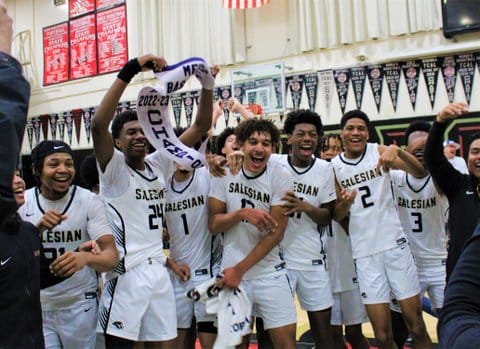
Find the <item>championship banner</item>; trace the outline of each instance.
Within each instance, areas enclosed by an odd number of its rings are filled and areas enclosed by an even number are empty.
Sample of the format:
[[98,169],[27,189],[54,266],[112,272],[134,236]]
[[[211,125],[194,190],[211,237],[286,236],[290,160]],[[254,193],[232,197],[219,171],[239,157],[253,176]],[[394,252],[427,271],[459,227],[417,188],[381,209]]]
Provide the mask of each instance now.
[[284,79],[286,79],[286,83],[289,88],[291,95],[293,107],[294,112],[295,111],[300,109],[300,105],[302,96],[304,80],[305,75],[294,75],[292,76],[288,76]]
[[96,7],[97,11],[104,9],[113,7],[126,2],[124,1],[126,0],[96,0]]
[[98,74],[107,73],[120,70],[128,60],[127,34],[126,13],[126,7],[124,5],[118,7],[112,8],[96,13],[96,17],[98,49]]
[[427,86],[429,98],[431,106],[433,110],[436,95],[438,79],[438,74],[439,68],[438,63],[438,59],[434,58],[426,59],[421,60],[422,71],[424,76],[425,81]]
[[282,79],[279,77],[273,77],[272,80],[273,86],[275,91],[276,101],[276,109],[282,109]]
[[41,124],[43,139],[47,140],[48,138],[48,130],[49,120],[49,116],[48,114],[44,114],[39,116]]
[[383,86],[383,66],[380,64],[374,64],[366,66],[366,68],[372,93],[374,98],[375,103],[377,107],[377,110],[380,114],[381,101]]
[[89,108],[83,110],[82,114],[84,125],[85,130],[87,139],[87,142],[90,143],[91,129],[91,122],[96,110],[95,108]]
[[192,91],[188,91],[190,92],[181,93],[181,97],[183,102],[187,123],[187,127],[190,127],[192,119],[193,113],[194,101],[194,97],[195,97]]
[[92,12],[95,10],[95,0],[69,0],[68,2],[69,6],[68,10],[69,16],[69,18],[77,17],[87,13]]
[[398,99],[398,94],[401,72],[401,68],[399,63],[395,62],[396,63],[387,63],[383,65],[383,69],[384,73],[391,99],[394,111],[396,112],[397,105]]
[[421,66],[420,68],[420,60],[411,60],[413,61],[408,61],[402,64],[402,69],[403,73],[411,103],[414,111],[415,109],[418,89],[418,84]]
[[39,117],[34,117],[32,118],[33,132],[34,130],[35,144],[37,145],[40,141],[40,136],[41,122]]
[[318,72],[319,81],[320,89],[323,100],[326,110],[326,114],[330,116],[330,111],[332,98],[333,94],[333,84],[334,78],[332,70],[324,70]]
[[68,23],[64,22],[50,27],[43,28],[43,56],[44,66],[43,83],[45,86],[66,81],[68,81],[69,75],[68,65],[69,63],[69,51],[68,28]]
[[315,111],[316,103],[317,99],[318,81],[318,77],[317,73],[310,73],[304,75],[305,83],[305,88],[307,93],[309,108],[311,111]]
[[172,94],[170,97],[170,101],[172,108],[176,127],[177,129],[180,125],[181,116],[182,108],[182,96],[179,94]]
[[456,64],[454,56],[447,56],[445,57],[440,57],[439,62],[441,69],[445,86],[447,92],[449,103],[451,103],[454,101],[454,97],[456,81]]
[[468,104],[470,104],[472,90],[472,86],[475,72],[475,58],[473,54],[464,54],[455,56],[455,60],[457,65],[458,73],[460,76],[464,90],[466,98]]
[[77,79],[92,76],[97,74],[97,42],[96,35],[95,14],[91,14],[69,21],[70,60],[70,79]]
[[49,116],[49,120],[51,135],[52,140],[56,140],[57,126],[58,119],[58,115],[56,114],[50,114]]
[[350,81],[350,73],[348,68],[344,69],[337,69],[333,70],[334,81],[335,81],[337,92],[342,113],[343,114],[345,113],[345,109],[347,101],[348,89]]
[[357,109],[361,109],[363,99],[364,89],[366,78],[366,72],[364,66],[354,67],[350,68],[350,75],[353,89],[356,103]]
[[31,151],[33,148],[33,125],[32,120],[29,120],[27,123],[26,127],[28,140],[30,147]]
[[137,110],[139,122],[148,140],[158,151],[162,151],[170,158],[184,167],[190,169],[194,169],[205,165],[205,155],[181,143],[175,135],[170,121],[169,112],[169,95],[182,88],[187,80],[193,75],[198,72],[204,73],[208,68],[207,63],[202,58],[194,57],[171,66],[167,66],[163,71],[154,73],[163,83],[154,87],[145,87],[140,90],[137,100]]
[[68,139],[70,145],[72,144],[73,126],[73,118],[71,112],[65,112],[63,116],[64,122],[66,127]]
[[227,106],[228,100],[231,96],[231,87],[229,86],[219,87],[220,94],[220,98],[223,100],[224,104],[224,114],[226,128],[228,125],[230,113]]

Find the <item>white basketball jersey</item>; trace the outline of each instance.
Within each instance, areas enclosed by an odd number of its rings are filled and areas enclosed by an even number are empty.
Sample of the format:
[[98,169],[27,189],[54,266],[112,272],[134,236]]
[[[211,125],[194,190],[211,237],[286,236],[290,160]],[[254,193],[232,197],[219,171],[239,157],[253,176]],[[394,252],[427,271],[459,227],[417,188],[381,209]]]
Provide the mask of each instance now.
[[[284,238],[281,243],[283,250],[285,260],[289,269],[303,270],[315,270],[319,267],[326,269],[327,255],[327,226],[319,231],[315,222],[305,213],[295,213],[290,216]],[[310,166],[306,168],[296,168],[290,162],[288,155],[273,154],[270,160],[271,163],[275,162],[283,166],[289,173],[294,183],[293,190],[296,196],[309,203],[315,207],[319,207],[323,204],[331,202],[336,199],[336,194],[333,170],[329,162],[316,158],[314,158]]]
[[[156,258],[166,261],[163,251],[163,243],[162,236],[164,208],[165,182],[161,171],[150,164],[147,158],[145,162],[146,170],[141,172],[127,165],[123,153],[115,151],[104,172],[100,171],[100,192],[107,204],[108,216],[115,240],[121,259],[114,271],[121,274],[133,268],[149,258]],[[117,177],[128,178],[128,185],[120,195],[112,197],[104,195],[103,189],[106,183],[114,183]]]
[[[108,223],[104,204],[98,196],[83,188],[74,185],[69,188],[69,193],[59,200],[53,201],[47,199],[40,194],[37,187],[27,190],[25,194],[25,204],[19,208],[19,213],[23,219],[36,225],[47,211],[54,210],[68,216],[66,219],[52,229],[44,231],[41,235],[44,255],[49,263],[67,251],[74,251],[84,242],[101,237],[106,234],[111,234],[111,229]],[[97,286],[97,279],[95,271],[88,266],[76,272],[70,277],[58,283],[41,290],[42,310],[52,310],[67,309],[73,306],[76,301],[84,298],[84,293],[96,292]]]
[[448,207],[448,202],[447,198],[439,193],[436,188],[430,175],[420,179],[415,178],[403,171],[392,171],[391,175],[394,186],[394,192],[400,219],[411,246],[412,252],[417,262],[442,259],[446,259],[447,255],[446,245],[447,241],[447,236],[445,228],[446,220],[446,214]]
[[165,212],[167,225],[170,238],[170,256],[178,263],[186,264],[189,266],[192,276],[202,276],[207,275],[211,277],[216,269],[212,263],[215,259],[213,255],[214,249],[214,238],[221,238],[220,234],[216,236],[212,235],[208,229],[208,196],[210,188],[210,175],[207,168],[203,167],[193,171],[192,175],[187,181],[179,183],[175,181],[173,175],[167,180]]
[[337,222],[332,220],[329,226],[328,253],[328,268],[332,292],[342,292],[358,288],[358,284],[356,272],[352,254],[350,239],[344,230]]
[[367,143],[363,154],[358,159],[347,159],[343,153],[332,159],[336,179],[340,187],[350,190],[357,189],[357,195],[350,209],[349,222],[349,234],[351,240],[353,259],[371,255],[393,248],[406,240],[398,215],[392,192],[390,174],[381,170],[379,174],[376,173],[376,168],[379,157],[378,144],[374,143]]
[[[250,175],[242,169],[235,177],[227,169],[227,175],[221,178],[213,177],[211,181],[211,187],[209,196],[225,203],[227,212],[232,212],[247,207],[259,209],[270,213],[271,207],[283,204],[281,199],[286,192],[294,188],[289,174],[282,166],[268,163],[264,171],[256,175]],[[222,264],[223,268],[234,266],[246,257],[264,236],[255,226],[245,221],[241,221],[228,230],[224,232],[224,248]],[[244,280],[264,277],[276,272],[285,273],[285,263],[281,258],[278,244],[260,261],[244,274]]]

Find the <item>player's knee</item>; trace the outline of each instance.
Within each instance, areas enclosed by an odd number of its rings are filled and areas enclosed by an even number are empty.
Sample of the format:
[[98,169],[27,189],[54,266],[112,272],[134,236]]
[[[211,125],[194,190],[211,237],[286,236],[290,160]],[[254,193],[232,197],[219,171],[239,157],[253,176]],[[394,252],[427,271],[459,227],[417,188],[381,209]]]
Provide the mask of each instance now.
[[378,346],[381,347],[391,347],[394,342],[393,337],[393,333],[390,331],[381,330],[375,333],[375,337],[378,343]]

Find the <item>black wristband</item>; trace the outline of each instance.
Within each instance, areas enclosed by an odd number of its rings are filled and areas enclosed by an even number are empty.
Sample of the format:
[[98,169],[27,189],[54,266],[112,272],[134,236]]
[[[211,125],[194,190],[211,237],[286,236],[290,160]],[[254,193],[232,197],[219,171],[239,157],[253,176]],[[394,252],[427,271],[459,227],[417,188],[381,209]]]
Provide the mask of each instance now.
[[117,77],[121,80],[127,83],[129,83],[135,75],[141,71],[141,67],[136,57],[135,59],[132,59],[126,63],[118,74]]

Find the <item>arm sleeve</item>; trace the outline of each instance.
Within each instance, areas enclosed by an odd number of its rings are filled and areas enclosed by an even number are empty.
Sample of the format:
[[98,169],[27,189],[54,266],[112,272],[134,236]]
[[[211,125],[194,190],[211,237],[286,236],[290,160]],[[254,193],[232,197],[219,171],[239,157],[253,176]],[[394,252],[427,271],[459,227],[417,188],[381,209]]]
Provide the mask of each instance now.
[[464,182],[463,177],[464,175],[457,171],[445,157],[443,151],[443,135],[448,124],[441,124],[435,121],[433,124],[428,137],[424,152],[424,160],[427,168],[440,189],[443,192],[449,197],[454,196]]
[[13,197],[12,189],[11,185],[13,176],[17,163],[26,123],[30,94],[30,85],[23,76],[20,64],[12,57],[5,53],[0,52],[0,133],[2,137],[0,144],[0,158],[2,159],[0,163],[0,189],[3,194]]
[[442,343],[442,348],[480,348],[480,303],[480,299],[478,296],[480,292],[480,256],[480,226],[478,225],[472,237],[467,243],[463,252],[449,280],[445,293],[445,298],[438,325],[439,342]]

